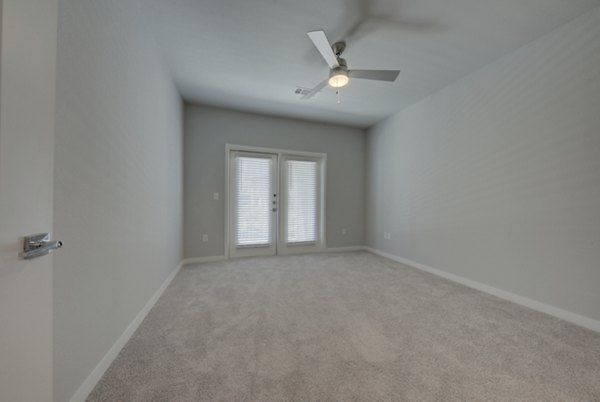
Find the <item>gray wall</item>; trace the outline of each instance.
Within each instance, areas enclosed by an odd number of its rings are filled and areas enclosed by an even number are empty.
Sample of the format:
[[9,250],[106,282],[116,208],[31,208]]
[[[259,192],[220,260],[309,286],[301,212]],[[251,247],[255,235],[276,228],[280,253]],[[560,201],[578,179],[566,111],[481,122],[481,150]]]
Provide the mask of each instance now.
[[[359,129],[250,114],[202,106],[187,105],[185,109],[185,185],[185,258],[209,256],[219,256],[224,254],[225,184],[225,143],[327,153],[326,242],[328,247],[363,245],[364,237],[364,151],[365,139],[364,131]],[[214,191],[221,194],[220,201],[213,200]],[[202,243],[202,234],[208,234],[209,242]],[[344,237],[341,233],[343,227],[348,231]]]
[[182,141],[182,103],[142,21],[143,3],[136,0],[105,1],[85,0],[59,0],[54,212],[54,234],[66,244],[54,258],[54,325],[54,369],[55,401],[64,401],[71,397],[182,258]]
[[[367,244],[377,249],[594,319],[600,319],[600,128],[600,9],[596,9],[522,48],[372,128],[368,136],[367,155]],[[383,231],[392,233],[392,240],[383,239]]]

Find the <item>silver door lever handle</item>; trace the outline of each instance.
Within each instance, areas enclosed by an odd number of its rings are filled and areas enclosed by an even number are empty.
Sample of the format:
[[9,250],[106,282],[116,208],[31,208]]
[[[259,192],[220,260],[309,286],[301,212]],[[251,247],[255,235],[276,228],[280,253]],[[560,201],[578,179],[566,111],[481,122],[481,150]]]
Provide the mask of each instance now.
[[46,255],[55,250],[62,247],[63,243],[60,241],[50,241],[48,233],[34,234],[36,235],[25,236],[24,240],[23,251],[21,255],[24,259],[30,259]]

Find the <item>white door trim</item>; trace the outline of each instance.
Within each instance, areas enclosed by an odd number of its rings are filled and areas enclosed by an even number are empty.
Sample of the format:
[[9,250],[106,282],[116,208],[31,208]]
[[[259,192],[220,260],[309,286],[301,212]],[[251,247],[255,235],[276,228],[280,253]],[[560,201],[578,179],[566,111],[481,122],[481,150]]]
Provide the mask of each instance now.
[[321,187],[320,191],[321,201],[321,219],[320,226],[321,234],[320,249],[326,249],[326,201],[327,154],[323,153],[283,149],[241,145],[233,144],[225,144],[225,194],[224,251],[226,259],[231,258],[230,253],[230,202],[230,156],[232,151],[248,152],[277,154],[279,160],[284,155],[293,155],[317,158],[321,158],[322,162],[321,171]]

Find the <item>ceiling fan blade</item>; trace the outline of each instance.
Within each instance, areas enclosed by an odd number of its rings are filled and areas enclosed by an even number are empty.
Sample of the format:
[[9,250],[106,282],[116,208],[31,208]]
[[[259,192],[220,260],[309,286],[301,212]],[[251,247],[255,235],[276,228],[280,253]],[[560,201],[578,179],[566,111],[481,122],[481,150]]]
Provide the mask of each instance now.
[[[348,29],[342,39],[348,41],[353,41],[371,34],[375,31],[382,29],[391,29],[403,32],[424,33],[438,33],[447,29],[445,27],[431,20],[409,19],[396,18],[399,14],[397,5],[391,10],[389,6],[396,4],[389,2],[390,3],[386,10],[373,10],[373,8],[371,0],[354,0],[358,3],[355,4],[358,16],[354,19],[355,23]],[[402,11],[402,6],[399,10]]]
[[344,41],[345,40],[353,39],[356,34],[360,31],[362,31],[369,18],[369,0],[358,0],[357,9],[358,7],[358,17],[355,21],[353,25],[348,29],[342,37]]
[[321,54],[324,59],[331,69],[339,66],[339,63],[331,47],[331,45],[326,36],[324,31],[319,30],[308,32],[307,34]]
[[344,40],[348,41],[354,38],[358,33],[362,31],[365,25],[368,20],[367,18],[362,18],[359,20],[352,26],[347,30],[343,36]]
[[327,84],[328,83],[328,79],[326,79],[318,84],[313,88],[305,95],[300,99],[302,100],[306,100],[311,98],[321,91]]
[[349,77],[353,78],[374,80],[391,82],[395,81],[398,76],[400,72],[399,70],[349,70],[348,73]]

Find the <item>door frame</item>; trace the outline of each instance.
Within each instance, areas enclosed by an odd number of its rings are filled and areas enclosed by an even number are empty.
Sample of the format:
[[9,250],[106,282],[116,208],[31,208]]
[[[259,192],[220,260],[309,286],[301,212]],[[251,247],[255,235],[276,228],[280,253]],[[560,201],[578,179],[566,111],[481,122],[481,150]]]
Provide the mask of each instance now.
[[[225,144],[225,207],[224,254],[226,259],[231,258],[230,253],[230,215],[231,211],[230,178],[231,151],[276,154],[278,161],[285,155],[291,155],[303,157],[317,158],[321,159],[319,196],[320,200],[320,220],[319,224],[320,236],[317,246],[320,250],[326,248],[326,187],[327,155],[326,153],[293,150],[232,144]],[[276,255],[281,255],[298,254],[314,252],[314,250],[305,250],[299,249],[296,253],[288,247],[277,247]],[[278,169],[278,197],[280,196],[281,182],[282,179]],[[277,233],[277,244],[279,241],[279,233]],[[279,220],[280,211],[277,214]]]

